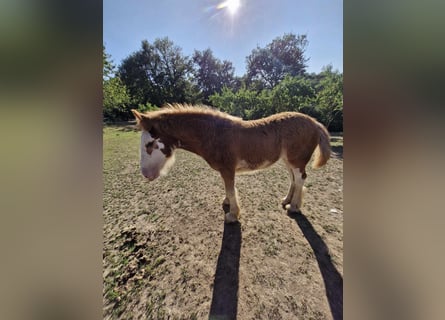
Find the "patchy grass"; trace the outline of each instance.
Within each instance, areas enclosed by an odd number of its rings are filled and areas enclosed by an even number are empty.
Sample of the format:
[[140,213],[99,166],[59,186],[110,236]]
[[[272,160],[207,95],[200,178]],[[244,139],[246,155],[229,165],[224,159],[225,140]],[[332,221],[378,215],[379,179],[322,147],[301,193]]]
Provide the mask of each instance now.
[[178,149],[176,163],[169,174],[150,183],[145,181],[139,172],[139,133],[128,126],[104,127],[104,174],[103,216],[104,220],[103,279],[104,319],[217,319],[236,315],[238,319],[325,319],[338,318],[341,305],[343,262],[342,246],[343,232],[342,162],[343,139],[340,134],[331,138],[335,154],[325,167],[315,170],[308,168],[307,189],[301,215],[289,215],[280,207],[281,198],[286,194],[289,182],[286,169],[279,163],[264,171],[236,177],[242,211],[240,227],[224,226],[224,217],[221,203],[224,197],[223,183],[218,173],[208,167],[205,161],[193,154]]

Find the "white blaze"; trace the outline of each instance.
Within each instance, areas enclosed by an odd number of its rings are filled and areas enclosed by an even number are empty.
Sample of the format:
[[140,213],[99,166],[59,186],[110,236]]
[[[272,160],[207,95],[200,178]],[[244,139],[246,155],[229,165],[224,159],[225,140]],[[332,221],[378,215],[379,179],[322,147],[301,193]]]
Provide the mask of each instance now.
[[[141,140],[141,156],[140,161],[141,171],[144,176],[150,180],[156,179],[161,173],[162,169],[168,160],[166,156],[161,150],[165,146],[160,139],[155,139],[146,131],[142,131]],[[156,140],[157,147],[152,150],[151,154],[148,153],[146,145]]]

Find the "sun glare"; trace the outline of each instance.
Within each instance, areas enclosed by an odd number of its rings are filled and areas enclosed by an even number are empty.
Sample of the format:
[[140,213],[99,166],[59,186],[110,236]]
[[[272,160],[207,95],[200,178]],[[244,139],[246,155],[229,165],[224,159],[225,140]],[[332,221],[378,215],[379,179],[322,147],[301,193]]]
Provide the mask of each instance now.
[[220,9],[227,8],[230,13],[230,14],[234,15],[238,10],[240,6],[240,0],[227,0],[218,5],[218,9]]

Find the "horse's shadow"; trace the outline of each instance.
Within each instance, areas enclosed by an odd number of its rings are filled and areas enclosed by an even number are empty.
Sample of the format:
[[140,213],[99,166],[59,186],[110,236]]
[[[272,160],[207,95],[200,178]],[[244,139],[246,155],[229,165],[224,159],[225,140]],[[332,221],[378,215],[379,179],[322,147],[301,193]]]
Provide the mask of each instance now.
[[239,222],[231,224],[225,224],[220,254],[219,254],[215,276],[213,286],[213,294],[209,317],[209,319],[236,319],[237,315],[239,278],[239,266],[241,242],[242,242],[241,229]]
[[[341,159],[343,159],[343,139],[342,135],[336,134],[333,133],[330,138],[331,145],[331,149],[333,152],[335,157]],[[337,146],[337,142],[341,142],[341,144]]]
[[331,148],[334,153],[335,157],[340,158],[338,159],[343,159],[343,146],[332,146]]
[[310,245],[316,257],[320,271],[324,281],[326,294],[332,315],[334,320],[338,320],[343,319],[343,278],[332,262],[328,247],[320,236],[315,230],[307,218],[300,212],[298,213],[288,212],[288,216],[296,221]]

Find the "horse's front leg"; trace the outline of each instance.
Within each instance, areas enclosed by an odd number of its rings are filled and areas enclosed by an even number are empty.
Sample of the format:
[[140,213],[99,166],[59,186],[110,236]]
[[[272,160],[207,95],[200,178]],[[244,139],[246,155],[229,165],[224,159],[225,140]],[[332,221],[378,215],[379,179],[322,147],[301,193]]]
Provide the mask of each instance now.
[[223,205],[229,205],[230,207],[229,212],[225,214],[225,222],[228,223],[238,222],[240,215],[240,209],[238,203],[236,191],[235,186],[235,174],[234,170],[232,171],[227,170],[225,171],[221,171],[221,175],[224,181],[225,187],[226,197],[224,200]]

